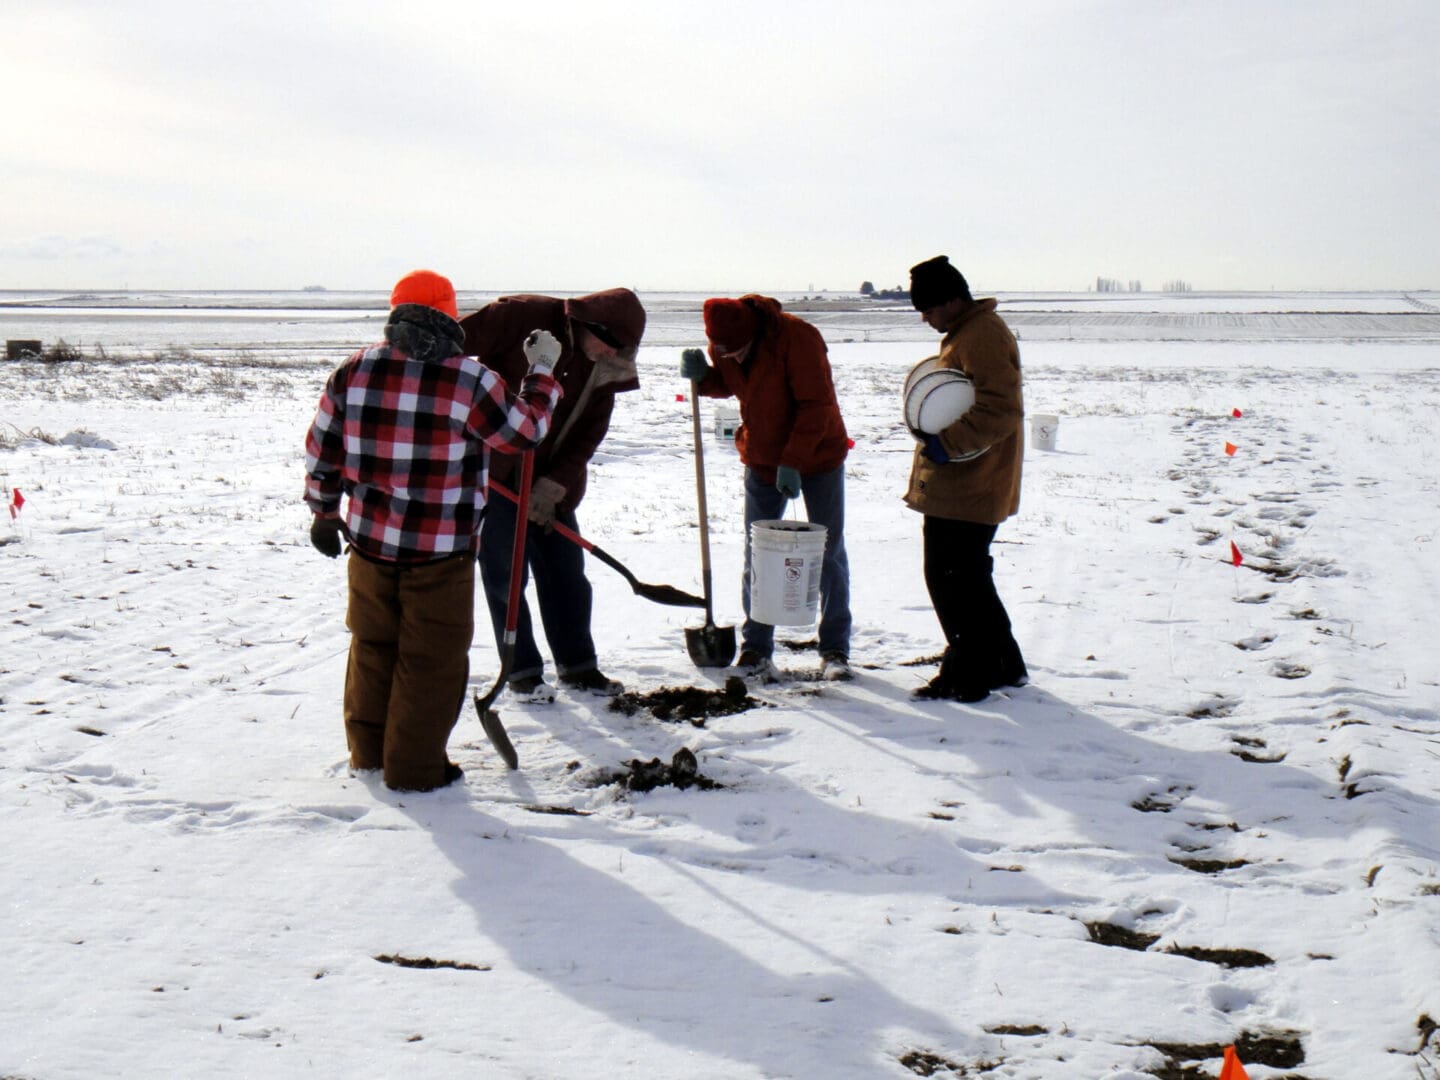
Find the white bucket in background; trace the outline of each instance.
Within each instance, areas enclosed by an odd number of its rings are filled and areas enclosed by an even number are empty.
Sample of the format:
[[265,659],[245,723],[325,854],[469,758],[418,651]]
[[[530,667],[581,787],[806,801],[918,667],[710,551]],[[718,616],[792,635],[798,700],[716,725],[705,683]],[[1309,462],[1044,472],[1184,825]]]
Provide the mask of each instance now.
[[820,580],[826,537],[826,527],[805,521],[766,520],[753,522],[751,527],[750,618],[758,622],[782,626],[805,626],[815,622],[819,600]]
[[1059,416],[1052,414],[1035,414],[1030,417],[1031,429],[1031,444],[1033,448],[1043,450],[1053,450],[1057,448],[1058,436]]
[[715,408],[714,417],[715,435],[718,440],[734,441],[740,421],[739,411],[731,406],[720,405]]

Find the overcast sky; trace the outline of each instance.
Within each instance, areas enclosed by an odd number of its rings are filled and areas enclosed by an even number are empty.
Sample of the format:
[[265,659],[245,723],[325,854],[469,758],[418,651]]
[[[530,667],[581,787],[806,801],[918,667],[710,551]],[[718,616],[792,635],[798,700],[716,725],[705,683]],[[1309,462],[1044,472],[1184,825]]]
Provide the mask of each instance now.
[[980,290],[1087,289],[1100,274],[1156,288],[1177,277],[1201,289],[1440,289],[1440,1],[1233,0],[747,2],[516,3],[265,0],[229,3],[8,0],[1,7],[0,288],[384,288],[411,267],[433,266],[467,289],[810,290],[903,284],[910,264],[945,251]]

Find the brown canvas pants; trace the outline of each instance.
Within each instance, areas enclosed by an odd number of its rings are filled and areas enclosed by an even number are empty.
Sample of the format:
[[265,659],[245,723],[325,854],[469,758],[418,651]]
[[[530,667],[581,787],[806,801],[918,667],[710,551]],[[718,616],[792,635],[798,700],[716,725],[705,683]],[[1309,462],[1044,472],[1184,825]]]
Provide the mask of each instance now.
[[468,555],[408,568],[379,565],[352,552],[348,558],[349,597],[346,623],[352,634],[344,693],[344,719],[352,769],[383,769],[384,782],[392,789],[426,791],[446,784],[447,741],[463,706],[468,677],[468,654],[473,635],[475,560]]

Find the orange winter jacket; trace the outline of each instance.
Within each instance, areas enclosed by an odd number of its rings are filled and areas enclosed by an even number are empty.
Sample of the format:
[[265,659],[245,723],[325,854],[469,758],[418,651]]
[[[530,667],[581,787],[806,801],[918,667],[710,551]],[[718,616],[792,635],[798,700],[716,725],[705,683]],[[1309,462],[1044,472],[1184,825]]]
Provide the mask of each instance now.
[[1023,411],[1022,382],[1018,342],[997,311],[995,299],[978,300],[958,318],[943,337],[939,354],[941,365],[963,371],[973,382],[976,396],[975,405],[940,434],[943,445],[954,455],[989,447],[986,452],[971,460],[938,465],[925,456],[921,447],[915,450],[906,504],[927,516],[997,525],[1018,511],[1023,459]]
[[842,465],[848,453],[848,437],[838,404],[825,342],[819,331],[808,322],[784,312],[777,300],[753,293],[739,298],[757,313],[760,330],[741,361],[710,351],[712,369],[698,385],[699,394],[716,398],[735,397],[740,405],[741,424],[736,433],[736,446],[741,460],[764,483],[774,483],[777,466],[790,466],[804,476],[830,471]]

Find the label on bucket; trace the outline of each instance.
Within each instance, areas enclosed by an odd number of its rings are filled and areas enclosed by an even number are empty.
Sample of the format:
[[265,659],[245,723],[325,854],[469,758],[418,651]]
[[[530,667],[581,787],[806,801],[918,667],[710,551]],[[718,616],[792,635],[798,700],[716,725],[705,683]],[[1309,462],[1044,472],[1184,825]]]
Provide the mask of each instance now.
[[782,604],[788,609],[798,609],[812,605],[818,601],[819,585],[819,562],[801,557],[793,557],[784,559]]

